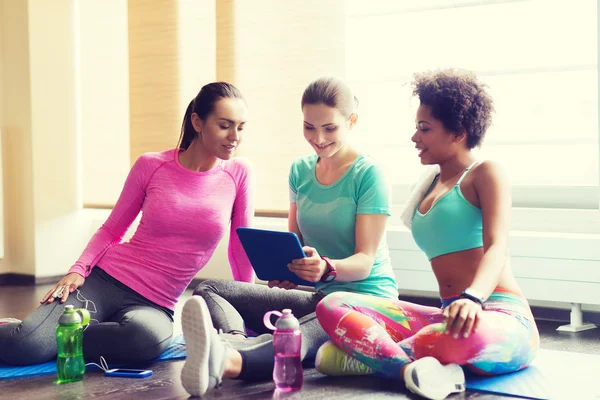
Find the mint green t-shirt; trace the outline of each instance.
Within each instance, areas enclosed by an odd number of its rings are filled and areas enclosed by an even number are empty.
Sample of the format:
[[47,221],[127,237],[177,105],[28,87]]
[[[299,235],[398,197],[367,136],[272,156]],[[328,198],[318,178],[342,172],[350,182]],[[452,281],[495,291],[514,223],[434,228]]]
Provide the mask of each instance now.
[[[316,178],[317,154],[297,159],[292,165],[289,178],[290,190],[290,202],[297,205],[297,223],[305,245],[316,248],[319,254],[334,259],[344,259],[355,254],[356,234],[356,214],[390,214],[390,197],[389,188],[379,167],[367,156],[359,155],[345,174],[336,182],[330,185],[322,185]],[[316,283],[315,289],[325,294],[340,291],[368,294],[388,298],[398,298],[398,290],[392,268],[385,234],[378,247],[374,264],[368,277],[362,281],[344,282]]]

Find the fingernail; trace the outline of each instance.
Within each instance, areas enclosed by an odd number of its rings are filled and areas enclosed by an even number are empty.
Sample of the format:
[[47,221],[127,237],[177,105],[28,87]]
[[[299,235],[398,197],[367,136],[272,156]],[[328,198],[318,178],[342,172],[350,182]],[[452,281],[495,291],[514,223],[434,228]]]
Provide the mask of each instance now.
[[453,336],[454,339],[458,339],[458,335],[456,332]]
[[469,337],[469,333],[464,333],[463,337],[464,335],[464,338],[468,338]]
[[444,331],[444,334],[449,335],[449,331],[445,330],[447,331]]

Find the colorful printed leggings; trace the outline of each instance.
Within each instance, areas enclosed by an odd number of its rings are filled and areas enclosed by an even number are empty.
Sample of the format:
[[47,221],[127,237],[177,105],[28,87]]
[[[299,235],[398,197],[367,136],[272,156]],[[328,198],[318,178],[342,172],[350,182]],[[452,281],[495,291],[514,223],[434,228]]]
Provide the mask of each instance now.
[[402,367],[415,360],[427,356],[434,357],[444,364],[455,363],[462,365],[479,374],[493,375],[517,371],[529,365],[536,356],[539,346],[539,334],[526,299],[519,294],[497,289],[486,302],[479,328],[468,337],[455,339],[445,333],[443,309],[457,298],[446,299],[442,308],[429,307],[398,300],[380,298],[372,296],[341,292],[330,294],[319,303],[316,312],[319,321],[327,333],[339,347],[385,377],[399,380]]

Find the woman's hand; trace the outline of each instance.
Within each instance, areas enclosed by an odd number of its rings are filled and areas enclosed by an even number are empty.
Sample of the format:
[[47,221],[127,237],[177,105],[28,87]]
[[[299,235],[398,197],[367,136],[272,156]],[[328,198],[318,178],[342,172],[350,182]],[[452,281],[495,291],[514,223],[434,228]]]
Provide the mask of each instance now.
[[295,289],[298,285],[295,284],[289,281],[283,281],[273,280],[268,282],[268,287],[270,288],[277,287],[288,290],[293,289]]
[[298,276],[303,279],[310,282],[318,282],[323,275],[327,267],[326,263],[320,256],[316,249],[308,246],[304,246],[303,249],[307,257],[293,260],[288,266],[289,269]]
[[483,314],[483,311],[481,305],[469,299],[458,299],[445,308],[444,313],[446,320],[446,334],[451,334],[456,339],[460,337],[468,338],[472,331],[476,332]]
[[84,284],[85,280],[80,274],[76,273],[69,273],[64,277],[51,289],[50,289],[42,299],[40,303],[50,303],[54,302],[55,298],[60,298],[60,302],[63,303],[66,301],[70,293],[71,293],[80,287]]

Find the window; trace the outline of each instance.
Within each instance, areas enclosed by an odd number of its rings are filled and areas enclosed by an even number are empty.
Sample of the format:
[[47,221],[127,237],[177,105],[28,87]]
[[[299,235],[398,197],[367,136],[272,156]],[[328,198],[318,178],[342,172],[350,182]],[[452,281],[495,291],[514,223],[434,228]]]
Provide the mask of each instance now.
[[457,67],[472,70],[489,85],[497,107],[493,125],[478,155],[499,161],[507,171],[513,184],[513,204],[518,207],[587,209],[598,210],[600,199],[599,177],[597,33],[597,13],[595,0],[568,1],[544,0],[516,1],[442,1],[366,2],[353,0],[346,2],[346,77],[361,101],[359,130],[355,143],[383,163],[394,186],[394,202],[401,204],[420,164],[410,137],[414,131],[414,115],[418,100],[411,97],[410,81],[414,72],[447,67]]

